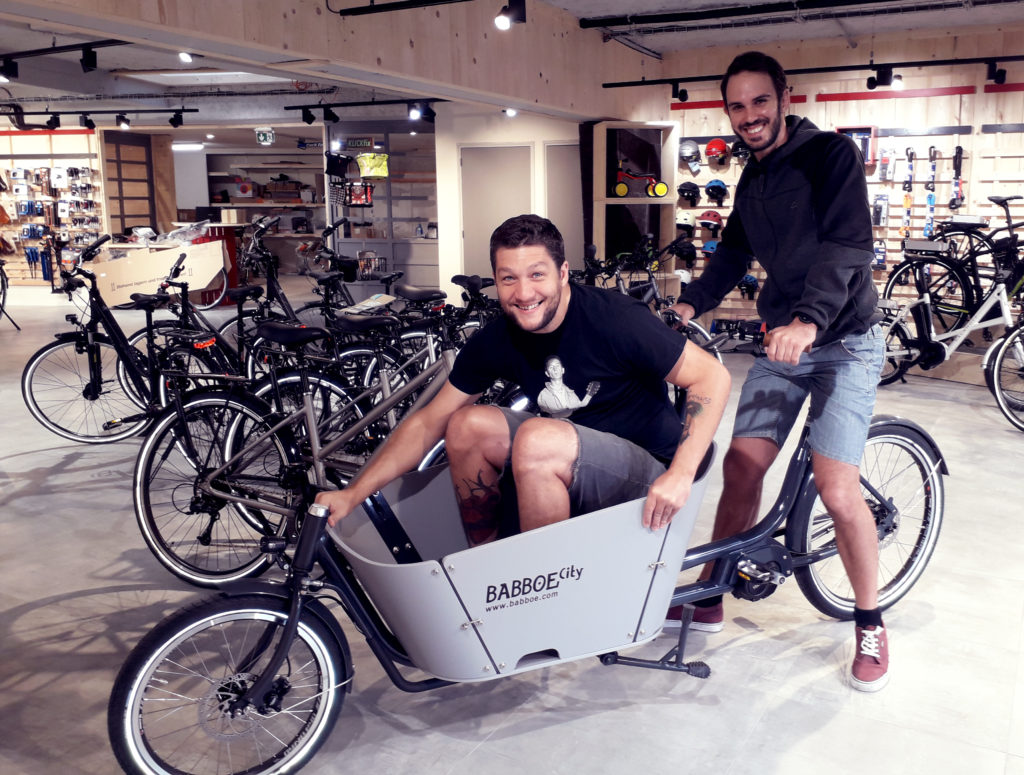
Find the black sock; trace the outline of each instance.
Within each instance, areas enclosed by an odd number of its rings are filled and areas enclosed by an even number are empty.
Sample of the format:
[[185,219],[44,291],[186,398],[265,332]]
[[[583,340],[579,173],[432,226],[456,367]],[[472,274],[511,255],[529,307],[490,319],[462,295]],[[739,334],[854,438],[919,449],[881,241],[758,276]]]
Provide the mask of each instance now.
[[868,610],[863,610],[855,607],[854,612],[854,618],[856,626],[863,628],[871,626],[883,627],[883,623],[880,608],[876,608]]
[[716,595],[711,597],[696,601],[694,603],[695,607],[708,608],[716,606],[722,603],[723,599],[723,595]]

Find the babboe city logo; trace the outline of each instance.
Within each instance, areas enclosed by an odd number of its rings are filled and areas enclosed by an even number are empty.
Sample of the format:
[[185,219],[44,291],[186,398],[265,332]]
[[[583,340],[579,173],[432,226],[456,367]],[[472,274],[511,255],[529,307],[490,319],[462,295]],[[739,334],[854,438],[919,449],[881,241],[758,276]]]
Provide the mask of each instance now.
[[486,586],[485,602],[489,604],[487,612],[535,602],[557,596],[559,587],[564,583],[581,580],[584,569],[573,564],[557,570]]

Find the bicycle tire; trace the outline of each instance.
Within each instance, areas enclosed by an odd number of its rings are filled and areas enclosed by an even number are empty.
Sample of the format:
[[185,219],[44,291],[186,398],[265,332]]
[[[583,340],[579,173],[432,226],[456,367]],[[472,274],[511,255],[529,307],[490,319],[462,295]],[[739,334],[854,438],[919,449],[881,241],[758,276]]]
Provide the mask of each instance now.
[[[268,404],[254,397],[221,391],[195,393],[184,402],[180,411],[172,407],[160,415],[141,447],[133,475],[133,503],[142,538],[159,562],[178,578],[197,586],[213,586],[262,574],[273,563],[273,557],[264,553],[259,542],[266,536],[280,535],[286,521],[279,514],[224,501],[198,491],[199,476],[220,466],[248,440],[270,428],[265,418],[273,413]],[[233,468],[217,479],[216,487],[226,493],[245,493],[254,500],[264,498],[279,505],[297,502],[297,493],[281,484],[286,470],[294,464],[294,443],[283,431],[273,437],[264,453]]]
[[989,236],[975,229],[959,226],[950,226],[944,228],[938,238],[952,244],[951,259],[961,266],[969,278],[976,278],[974,285],[974,297],[980,300],[991,287],[995,272],[994,263],[995,244]]
[[8,277],[4,269],[0,269],[0,317],[2,317],[6,309],[6,303],[8,295]]
[[915,357],[912,351],[913,340],[907,327],[901,322],[896,322],[892,320],[884,320],[880,323],[885,339],[885,357],[878,385],[887,385],[901,379],[913,363]]
[[315,754],[335,725],[351,678],[350,657],[343,633],[329,622],[330,614],[319,601],[305,601],[295,637],[278,675],[289,686],[281,701],[281,710],[247,708],[232,714],[226,709],[230,701],[245,691],[269,660],[287,616],[288,601],[267,596],[250,596],[208,598],[166,617],[136,645],[118,673],[108,705],[108,734],[115,757],[125,772],[135,775],[206,775],[211,772],[253,775],[297,770]]
[[1023,328],[1018,326],[1005,335],[1002,343],[996,351],[989,365],[987,372],[989,387],[995,398],[998,407],[1004,416],[1016,429],[1024,431],[1024,338],[1022,334]]
[[117,376],[118,351],[105,336],[97,334],[95,339],[102,378],[100,392],[94,396],[90,396],[89,351],[79,348],[79,339],[68,339],[51,342],[32,355],[23,371],[21,383],[23,399],[32,416],[50,431],[65,439],[89,444],[112,443],[143,433],[150,424],[151,417],[144,417],[104,430],[104,424],[122,418],[139,415],[139,408],[126,391]]
[[883,291],[883,297],[889,299],[898,298],[900,287],[907,287],[916,298],[916,289],[914,279],[914,269],[921,264],[927,264],[930,268],[928,287],[931,294],[932,320],[936,332],[944,333],[963,327],[978,306],[970,279],[963,268],[949,259],[935,257],[924,259],[908,259],[897,265],[890,274]]
[[227,270],[222,267],[212,280],[203,289],[190,293],[197,297],[192,303],[195,308],[204,311],[212,309],[220,305],[223,301],[229,286],[229,281]]
[[[924,571],[936,546],[944,515],[944,486],[940,461],[926,439],[918,432],[903,425],[884,423],[871,427],[861,463],[862,493],[877,518],[881,508],[863,485],[865,478],[883,498],[893,498],[898,514],[891,530],[879,537],[879,566],[878,605],[881,610],[887,609],[908,593]],[[847,621],[853,617],[854,595],[841,560],[835,548],[834,526],[811,480],[808,502],[813,495],[813,505],[792,518],[786,528],[786,543],[795,556],[821,551],[827,556],[813,564],[795,568],[794,575],[803,594],[814,607],[827,616]]]

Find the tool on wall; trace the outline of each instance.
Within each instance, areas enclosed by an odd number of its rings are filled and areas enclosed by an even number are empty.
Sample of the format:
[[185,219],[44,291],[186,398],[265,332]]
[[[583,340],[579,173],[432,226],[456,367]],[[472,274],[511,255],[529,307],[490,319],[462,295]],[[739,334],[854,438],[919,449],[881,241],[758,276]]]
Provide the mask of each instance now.
[[930,191],[935,191],[936,173],[936,164],[938,156],[937,150],[933,145],[929,149],[930,175],[929,179],[924,186],[925,190]]
[[909,192],[913,191],[914,165],[915,154],[912,148],[906,148],[907,170],[907,174],[902,187],[904,191]]
[[884,146],[881,152],[881,160],[879,168],[879,180],[883,182],[889,181],[892,176],[892,168],[894,153],[893,149]]
[[954,174],[952,186],[952,195],[949,205],[950,209],[956,210],[964,204],[962,176],[962,165],[963,151],[962,147],[958,145],[955,149],[953,161],[954,169]]
[[913,203],[913,188],[914,162],[915,154],[912,148],[906,148],[907,170],[907,175],[902,186],[904,193],[904,211],[903,218],[899,234],[904,238],[909,237],[910,233],[911,216]]
[[888,194],[877,194],[874,198],[872,208],[872,222],[873,226],[883,227],[887,226],[888,221],[889,198]]

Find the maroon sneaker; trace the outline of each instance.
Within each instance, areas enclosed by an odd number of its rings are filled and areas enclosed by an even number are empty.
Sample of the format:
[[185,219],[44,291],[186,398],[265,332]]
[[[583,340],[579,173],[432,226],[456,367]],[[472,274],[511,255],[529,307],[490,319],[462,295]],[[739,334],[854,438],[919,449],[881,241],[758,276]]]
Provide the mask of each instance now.
[[[693,619],[690,625],[691,630],[714,633],[722,631],[724,624],[724,607],[721,602],[711,607],[705,607],[695,606]],[[662,630],[680,630],[683,610],[683,606],[673,606],[668,609],[665,622]]]
[[866,628],[856,627],[857,647],[852,667],[851,680],[854,688],[861,691],[874,692],[883,688],[888,680],[888,670],[889,660],[887,631],[881,626],[871,626]]

